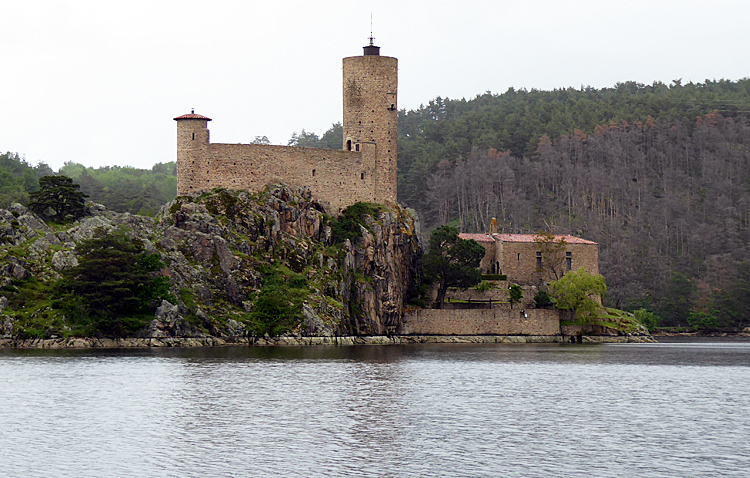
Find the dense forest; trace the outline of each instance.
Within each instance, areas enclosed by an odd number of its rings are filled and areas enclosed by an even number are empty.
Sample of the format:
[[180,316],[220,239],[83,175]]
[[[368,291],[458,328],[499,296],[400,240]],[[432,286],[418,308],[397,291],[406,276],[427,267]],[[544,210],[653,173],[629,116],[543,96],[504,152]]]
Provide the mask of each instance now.
[[416,111],[402,111],[399,120],[399,200],[418,210],[427,230],[450,222],[466,232],[486,232],[493,216],[503,232],[550,232],[574,234],[600,243],[600,270],[607,280],[606,304],[628,310],[644,308],[658,313],[662,325],[700,325],[705,328],[746,326],[750,300],[750,264],[746,261],[750,239],[750,79],[681,85],[622,83],[613,88],[545,91],[510,90],[502,95],[483,94],[472,100],[435,99]]
[[[415,110],[399,112],[398,200],[417,210],[427,231],[444,224],[454,225],[464,232],[485,232],[493,216],[503,232],[537,232],[542,230],[577,235],[600,243],[600,270],[607,280],[606,304],[629,310],[644,308],[659,314],[662,325],[684,325],[701,322],[705,327],[749,326],[745,311],[750,307],[750,265],[747,261],[750,235],[750,79],[736,80],[644,85],[632,82],[620,83],[611,88],[571,88],[548,91],[510,89],[502,94],[485,93],[471,100],[438,98]],[[69,162],[59,172],[75,179],[91,199],[117,211],[151,214],[175,195],[174,163],[158,164],[149,171],[125,167],[88,168]],[[32,167],[15,154],[0,155],[0,208],[14,201],[25,202],[38,185],[36,178],[52,172],[44,163]],[[340,149],[342,126],[338,122],[321,136],[307,131],[292,134],[288,145]],[[268,140],[259,136],[254,142],[267,144]]]

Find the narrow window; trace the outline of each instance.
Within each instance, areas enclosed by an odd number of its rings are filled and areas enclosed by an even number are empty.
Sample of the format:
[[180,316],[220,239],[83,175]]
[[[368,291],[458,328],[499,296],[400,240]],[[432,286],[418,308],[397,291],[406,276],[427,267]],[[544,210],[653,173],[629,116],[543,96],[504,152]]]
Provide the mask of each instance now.
[[539,251],[537,251],[536,254],[536,260],[537,268],[540,269],[542,268],[542,253]]
[[356,152],[360,151],[360,146],[361,145],[357,144],[355,146],[355,151],[358,151]]
[[517,256],[517,260],[520,261],[520,253],[518,253]]
[[192,140],[195,140],[195,134],[193,131],[192,136]]
[[312,176],[314,177],[316,175],[316,171],[314,168],[312,171]]
[[568,271],[572,270],[572,252],[566,252],[566,267]]
[[350,151],[352,150],[352,144],[351,140],[347,140],[346,146],[347,144],[347,150]]
[[365,174],[363,171],[361,174],[361,180],[364,180],[365,178]]

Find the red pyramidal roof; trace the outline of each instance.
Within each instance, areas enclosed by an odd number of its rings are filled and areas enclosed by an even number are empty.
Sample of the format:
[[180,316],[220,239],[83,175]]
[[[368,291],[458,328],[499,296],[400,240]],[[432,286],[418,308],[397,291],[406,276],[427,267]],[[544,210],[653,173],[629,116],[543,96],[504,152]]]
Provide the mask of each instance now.
[[180,116],[174,118],[174,120],[179,121],[177,120],[192,119],[197,119],[202,120],[211,121],[211,118],[197,114],[194,113],[194,110],[191,110],[191,113]]

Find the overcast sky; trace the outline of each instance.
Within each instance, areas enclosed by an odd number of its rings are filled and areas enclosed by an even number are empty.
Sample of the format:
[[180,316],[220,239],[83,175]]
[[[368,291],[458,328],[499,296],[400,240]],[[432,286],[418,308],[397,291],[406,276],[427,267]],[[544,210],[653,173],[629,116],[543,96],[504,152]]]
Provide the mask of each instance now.
[[691,0],[453,0],[229,1],[95,0],[0,0],[2,78],[0,82],[0,151],[18,152],[30,163],[46,162],[56,170],[68,160],[91,166],[116,165],[144,168],[176,159],[176,125],[172,119],[191,110],[210,117],[211,142],[244,143],[264,134],[275,144],[286,144],[292,133],[303,128],[321,135],[341,117],[341,58],[360,55],[370,33],[371,12],[375,39],[383,55],[399,58],[399,108],[414,109],[436,97],[471,98],[486,91],[501,93],[513,88],[607,87],[628,79],[643,83],[744,78],[750,76],[748,61],[750,0]]

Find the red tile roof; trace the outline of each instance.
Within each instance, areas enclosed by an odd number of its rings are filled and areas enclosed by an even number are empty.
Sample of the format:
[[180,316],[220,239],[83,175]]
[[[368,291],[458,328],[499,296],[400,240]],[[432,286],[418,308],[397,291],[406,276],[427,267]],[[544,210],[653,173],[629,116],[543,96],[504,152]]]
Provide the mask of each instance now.
[[[461,239],[468,240],[472,239],[480,243],[491,243],[496,241],[520,243],[534,243],[538,234],[493,234],[492,236],[488,234],[466,233],[462,233],[458,235]],[[569,235],[555,235],[553,240],[558,241],[563,238],[567,244],[576,244],[599,245],[595,242]]]
[[459,233],[459,238],[466,240],[474,240],[481,243],[491,243],[495,242],[490,235],[486,234],[463,233]]
[[[528,243],[535,242],[536,234],[494,234],[493,236],[498,240],[505,242],[513,242]],[[553,240],[558,241],[563,238],[567,244],[580,244],[597,245],[597,243],[595,242],[569,235],[555,235]]]
[[191,114],[186,114],[181,116],[175,117],[174,120],[195,119],[210,121],[211,121],[211,118],[197,114],[193,112],[189,113]]

